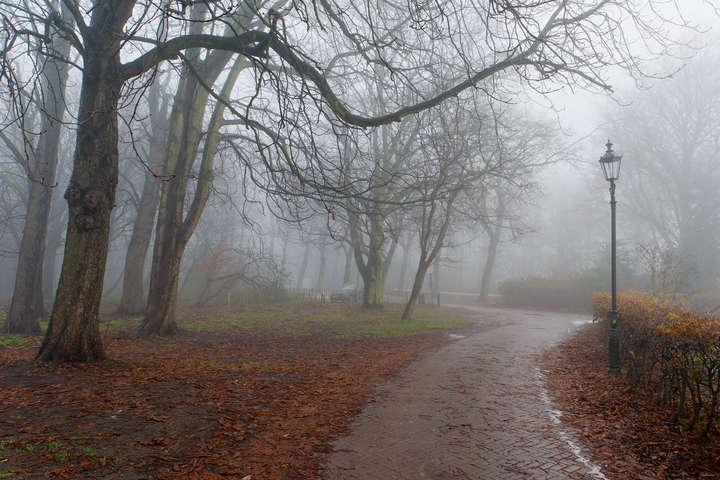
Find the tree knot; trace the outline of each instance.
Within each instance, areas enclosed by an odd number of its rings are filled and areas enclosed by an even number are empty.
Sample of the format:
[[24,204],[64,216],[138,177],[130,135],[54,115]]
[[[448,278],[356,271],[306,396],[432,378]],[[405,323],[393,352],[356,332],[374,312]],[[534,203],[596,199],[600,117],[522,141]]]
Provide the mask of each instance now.
[[83,188],[72,181],[65,192],[65,198],[68,203],[70,219],[80,231],[86,231],[93,230],[100,227],[102,223],[101,218],[104,216],[100,214],[110,209],[112,204],[108,194],[101,189],[92,187],[88,188]]

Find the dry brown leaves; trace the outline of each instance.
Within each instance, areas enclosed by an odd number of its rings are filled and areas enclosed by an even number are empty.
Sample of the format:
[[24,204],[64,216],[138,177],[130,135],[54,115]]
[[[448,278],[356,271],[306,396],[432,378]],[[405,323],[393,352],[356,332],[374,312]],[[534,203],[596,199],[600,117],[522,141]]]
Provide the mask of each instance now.
[[548,370],[547,377],[551,394],[564,414],[563,419],[581,432],[585,444],[589,446],[594,460],[601,464],[608,478],[631,479],[720,479],[720,440],[716,437],[704,439],[675,428],[666,421],[673,414],[656,399],[633,390],[623,377],[609,374],[607,368],[607,350],[602,326],[588,325],[573,337],[548,352],[543,359],[544,368]]
[[91,365],[39,365],[32,362],[34,348],[11,348],[0,350],[0,472],[15,474],[10,478],[102,479],[241,479],[251,475],[253,479],[311,479],[319,474],[333,438],[347,431],[351,421],[380,379],[416,358],[419,353],[444,341],[440,335],[421,335],[391,339],[342,339],[317,332],[299,337],[276,332],[232,334],[204,333],[185,334],[175,339],[140,340],[129,334],[117,334],[109,343],[110,361]]

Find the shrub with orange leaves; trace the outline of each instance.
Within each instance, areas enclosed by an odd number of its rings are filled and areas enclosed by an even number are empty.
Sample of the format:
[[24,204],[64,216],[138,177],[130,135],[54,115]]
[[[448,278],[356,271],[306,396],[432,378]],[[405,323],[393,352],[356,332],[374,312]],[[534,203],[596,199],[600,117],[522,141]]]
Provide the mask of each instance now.
[[[668,298],[631,292],[618,295],[621,358],[624,372],[630,379],[634,388],[657,395],[659,399],[673,406],[674,413],[670,421],[691,430],[698,430],[705,436],[715,429],[720,406],[720,319],[711,316],[694,313],[686,306],[677,303]],[[593,301],[595,316],[607,320],[610,309],[610,296],[606,294],[594,294]]]

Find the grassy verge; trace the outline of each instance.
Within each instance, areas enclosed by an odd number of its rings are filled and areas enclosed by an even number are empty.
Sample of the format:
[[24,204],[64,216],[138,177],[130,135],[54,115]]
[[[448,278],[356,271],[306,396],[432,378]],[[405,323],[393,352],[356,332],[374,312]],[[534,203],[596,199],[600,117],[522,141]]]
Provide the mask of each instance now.
[[243,312],[220,315],[199,315],[183,323],[183,328],[191,331],[220,333],[231,331],[247,333],[281,332],[290,336],[322,333],[342,338],[373,337],[379,338],[398,337],[458,330],[469,327],[474,321],[468,315],[454,309],[438,307],[420,307],[412,318],[405,321],[400,320],[401,307],[397,305],[390,305],[383,309],[373,310],[364,310],[355,306],[313,303],[295,303],[268,306]]
[[[383,309],[365,310],[353,305],[307,302],[292,302],[281,304],[254,306],[240,311],[217,309],[191,311],[180,322],[181,328],[192,333],[278,334],[289,336],[325,335],[343,339],[364,338],[389,338],[457,331],[469,327],[473,322],[469,315],[455,309],[431,306],[419,306],[411,320],[400,320],[401,306],[392,304]],[[100,330],[103,335],[134,332],[141,318],[104,317],[101,321]],[[30,347],[39,345],[42,336],[28,336],[0,333],[0,347]],[[5,312],[0,310],[0,325],[4,324]],[[47,327],[47,321],[40,321],[43,334]]]

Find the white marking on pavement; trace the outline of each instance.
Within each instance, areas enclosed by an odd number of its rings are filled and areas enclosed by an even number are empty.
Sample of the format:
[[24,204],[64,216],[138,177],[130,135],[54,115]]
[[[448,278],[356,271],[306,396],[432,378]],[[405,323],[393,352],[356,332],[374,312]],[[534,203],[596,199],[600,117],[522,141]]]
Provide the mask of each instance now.
[[609,480],[602,472],[600,467],[585,456],[580,446],[574,440],[570,434],[560,427],[561,423],[560,417],[562,416],[562,411],[553,408],[552,402],[544,387],[545,381],[544,376],[540,370],[536,368],[536,373],[537,377],[541,382],[543,386],[540,394],[540,398],[546,407],[546,411],[554,424],[558,426],[557,431],[559,437],[566,443],[573,454],[588,470],[588,474],[598,480]]

